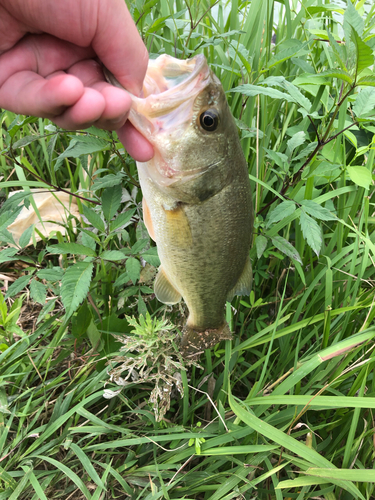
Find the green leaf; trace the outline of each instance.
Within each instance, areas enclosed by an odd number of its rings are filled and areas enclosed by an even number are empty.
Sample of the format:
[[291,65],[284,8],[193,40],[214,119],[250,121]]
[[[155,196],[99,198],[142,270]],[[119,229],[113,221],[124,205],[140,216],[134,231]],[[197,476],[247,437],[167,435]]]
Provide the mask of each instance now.
[[326,221],[335,220],[337,220],[337,217],[328,210],[317,203],[311,200],[302,200],[301,204],[305,212],[309,213],[312,216],[318,219]]
[[120,185],[115,186],[111,187],[104,190],[101,199],[102,203],[102,207],[103,213],[107,221],[110,222],[112,218],[116,213],[121,203],[122,189]]
[[79,460],[86,471],[88,475],[95,484],[104,490],[108,491],[100,478],[93,465],[91,460],[87,456],[81,448],[81,447],[74,443],[70,443],[70,447],[73,451]]
[[364,76],[357,82],[357,86],[371,86],[375,87],[375,76]]
[[22,206],[20,206],[11,211],[8,211],[1,213],[0,218],[0,232],[7,229],[7,227],[11,225],[16,219],[20,213],[22,209]]
[[372,177],[371,173],[366,167],[360,166],[350,166],[352,167],[347,167],[347,171],[352,181],[359,186],[368,189],[372,183]]
[[88,207],[85,205],[83,205],[83,214],[84,216],[89,222],[92,226],[102,232],[106,231],[105,230],[105,224],[100,215],[92,209]]
[[305,142],[305,138],[306,136],[305,132],[301,131],[300,131],[293,135],[291,139],[287,141],[287,153],[289,157],[291,156],[294,150]]
[[35,279],[33,279],[30,284],[30,295],[31,297],[34,301],[43,305],[45,304],[46,300],[47,291],[45,285],[44,285],[39,281]]
[[101,351],[103,347],[102,344],[102,336],[97,327],[95,324],[93,319],[91,319],[91,321],[87,328],[87,335],[91,344],[92,348],[97,351]]
[[76,484],[76,485],[82,492],[84,496],[87,500],[91,500],[92,497],[89,491],[80,477],[71,469],[59,461],[54,459],[47,456],[40,455],[35,455],[35,457],[50,464],[63,472],[64,476]]
[[98,256],[102,259],[112,261],[120,261],[125,259],[126,258],[123,252],[122,252],[118,250],[107,250],[102,253]]
[[354,44],[356,48],[356,57],[357,55],[356,64],[356,77],[365,69],[373,65],[374,63],[374,58],[372,49],[361,39],[356,30],[352,27],[351,34],[351,39]]
[[336,68],[337,69],[323,71],[315,75],[311,75],[310,79],[314,80],[315,76],[317,78],[325,77],[326,78],[337,78],[345,81],[351,84],[353,83],[353,79],[347,71]]
[[267,152],[267,156],[277,164],[280,168],[284,168],[284,164],[288,161],[288,159],[287,155],[283,154],[284,153],[277,152],[267,148],[263,149]]
[[255,241],[256,248],[257,254],[258,259],[260,259],[264,252],[267,246],[267,239],[266,237],[262,235],[258,235]]
[[41,270],[37,272],[37,277],[41,279],[44,279],[52,283],[54,283],[61,280],[64,273],[64,270],[58,266],[54,266],[54,267]]
[[362,89],[357,95],[355,102],[353,106],[353,111],[358,118],[360,118],[365,115],[366,115],[372,111],[374,111],[375,103],[375,89],[371,87]]
[[19,244],[21,248],[24,248],[25,247],[29,244],[33,230],[34,230],[34,225],[30,225],[22,234],[19,240]]
[[140,239],[132,246],[131,251],[133,255],[135,255],[139,253],[148,245],[149,245],[149,238],[145,239]]
[[103,177],[96,178],[91,188],[93,191],[97,191],[97,190],[122,184],[124,180],[124,173],[120,172],[116,174],[109,174]]
[[354,28],[359,35],[362,36],[364,31],[364,21],[356,9],[351,1],[352,0],[348,0],[350,1],[347,1],[347,6],[344,15],[344,24],[348,24],[353,28]]
[[[274,427],[265,421],[260,419],[253,414],[246,410],[239,404],[234,399],[230,391],[229,392],[229,404],[234,413],[248,426],[267,438],[298,455],[308,462],[318,467],[337,470],[334,465],[312,448],[310,448],[303,443]],[[363,496],[356,487],[352,484],[345,483],[344,481],[339,481],[338,485],[351,492],[357,498],[359,497],[363,500],[365,500]]]
[[274,99],[280,99],[285,100],[289,102],[295,102],[293,98],[289,94],[285,93],[273,88],[265,87],[258,86],[249,84],[245,84],[231,89],[231,92],[236,92],[241,93],[247,96],[251,97],[259,95],[264,95],[270,97]]
[[311,103],[309,99],[303,95],[299,89],[292,83],[287,80],[283,81],[282,86],[288,93],[292,98],[294,102],[298,104],[307,111],[309,112],[311,108]]
[[67,254],[69,253],[77,255],[90,256],[96,256],[95,251],[88,247],[77,243],[58,243],[58,244],[46,246],[46,250],[50,253],[55,254]]
[[268,227],[274,223],[282,220],[290,215],[296,210],[296,206],[294,202],[289,200],[285,200],[287,201],[284,201],[278,205],[271,211],[269,215],[269,219],[266,225],[266,227]]
[[41,136],[39,135],[27,135],[29,136],[25,136],[19,140],[14,143],[13,142],[12,148],[15,149],[19,148],[24,147],[29,144],[40,139]]
[[69,146],[63,153],[59,155],[55,164],[55,171],[57,171],[63,163],[64,159],[70,157],[77,158],[83,155],[92,154],[99,151],[105,151],[110,149],[110,142],[99,138],[87,135],[76,135],[70,142]]
[[118,215],[115,220],[110,223],[110,230],[112,231],[116,230],[120,228],[122,229],[126,227],[130,224],[131,224],[131,219],[137,210],[133,209],[132,209]]
[[303,211],[302,210],[300,218],[300,224],[304,238],[308,244],[317,255],[318,257],[322,244],[322,239],[321,230],[317,222]]
[[61,295],[62,300],[66,313],[67,317],[70,317],[75,311],[86,297],[89,290],[93,268],[93,263],[87,262],[79,262],[68,268],[62,278]]
[[128,275],[130,279],[133,283],[135,286],[135,283],[139,280],[141,268],[140,261],[135,258],[131,257],[127,259],[126,264],[126,270]]
[[328,479],[332,479],[348,481],[372,483],[375,482],[375,470],[367,469],[363,470],[357,469],[356,470],[350,469],[340,469],[314,468],[310,468],[305,471],[305,474],[319,477]]
[[21,192],[16,192],[10,196],[8,198],[4,203],[1,208],[0,212],[1,214],[7,211],[11,212],[15,210],[17,208],[21,201],[23,201],[26,206],[26,202],[30,203],[31,202],[27,199],[33,194],[31,192],[23,191],[19,191]]
[[27,286],[30,280],[30,275],[24,275],[19,278],[9,287],[7,292],[5,296],[6,299],[10,297],[12,297],[17,294]]
[[283,253],[289,257],[301,263],[302,265],[302,261],[300,256],[298,252],[287,240],[282,237],[278,235],[277,236],[271,237],[272,242],[275,247]]
[[17,254],[18,250],[17,248],[12,247],[10,248],[5,248],[4,250],[0,251],[0,263],[7,262],[12,260],[19,259],[19,257],[13,257]]
[[342,70],[347,73],[347,69],[344,62],[345,56],[343,48],[335,39],[333,36],[330,31],[327,31],[330,44],[331,47],[335,56],[336,61],[339,65]]
[[142,258],[147,262],[153,266],[155,267],[159,267],[160,265],[160,260],[158,256],[157,249],[157,247],[151,247],[143,253],[142,254]]

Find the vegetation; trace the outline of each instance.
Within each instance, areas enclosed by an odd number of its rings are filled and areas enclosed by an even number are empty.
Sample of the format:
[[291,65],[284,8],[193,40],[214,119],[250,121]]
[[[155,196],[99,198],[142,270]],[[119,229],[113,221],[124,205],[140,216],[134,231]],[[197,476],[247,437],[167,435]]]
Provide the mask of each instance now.
[[[255,283],[249,297],[235,298],[226,311],[235,338],[206,351],[197,364],[185,365],[178,352],[178,339],[185,312],[183,306],[166,307],[153,296],[152,282],[159,259],[142,222],[141,198],[135,165],[113,133],[92,129],[76,133],[58,129],[47,120],[1,113],[0,159],[2,195],[7,199],[0,212],[2,294],[0,300],[0,499],[203,499],[374,499],[375,326],[374,135],[375,82],[374,63],[375,33],[375,4],[370,0],[331,3],[326,0],[256,0],[240,2],[136,0],[129,7],[152,57],[164,52],[183,58],[203,53],[222,82],[238,125],[253,187],[256,218],[252,259]],[[54,240],[36,242],[39,229],[27,229],[15,245],[8,228],[24,205],[34,204],[30,189],[47,188],[55,193],[63,188],[76,193],[81,219],[69,213],[65,235],[59,229]],[[7,198],[16,188],[25,192]]]

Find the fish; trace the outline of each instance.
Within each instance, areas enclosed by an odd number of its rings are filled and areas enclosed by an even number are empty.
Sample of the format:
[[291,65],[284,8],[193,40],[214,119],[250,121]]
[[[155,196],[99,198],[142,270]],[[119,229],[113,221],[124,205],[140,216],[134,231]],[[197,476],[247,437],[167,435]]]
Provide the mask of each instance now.
[[[150,236],[156,243],[161,264],[154,285],[154,293],[161,303],[172,305],[184,299],[189,313],[183,332],[180,349],[184,358],[194,358],[220,341],[233,338],[225,317],[225,304],[236,295],[250,295],[252,281],[252,269],[249,255],[254,217],[251,189],[247,164],[241,146],[236,125],[230,110],[221,82],[209,67],[203,54],[186,60],[179,60],[168,55],[162,55],[150,61],[140,97],[133,96],[128,120],[154,146],[155,156],[148,162],[136,162],[143,196],[144,221]],[[107,74],[107,80],[119,86],[112,76]]]

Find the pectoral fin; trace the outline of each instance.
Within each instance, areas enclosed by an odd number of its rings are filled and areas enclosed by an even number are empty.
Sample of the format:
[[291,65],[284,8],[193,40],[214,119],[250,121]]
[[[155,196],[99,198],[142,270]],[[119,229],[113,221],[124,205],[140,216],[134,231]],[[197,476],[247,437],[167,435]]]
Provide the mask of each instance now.
[[162,267],[160,267],[159,271],[156,277],[154,287],[154,291],[156,296],[159,301],[166,304],[171,305],[178,303],[182,299],[181,295],[174,287],[170,282],[165,273]]
[[249,257],[248,257],[243,271],[237,283],[229,293],[227,299],[230,303],[235,295],[249,295],[251,291],[252,285],[252,279],[253,279],[251,262]]
[[146,201],[144,197],[142,201],[142,202],[144,222],[148,232],[153,241],[157,241],[155,239],[155,235],[151,217],[150,211]]

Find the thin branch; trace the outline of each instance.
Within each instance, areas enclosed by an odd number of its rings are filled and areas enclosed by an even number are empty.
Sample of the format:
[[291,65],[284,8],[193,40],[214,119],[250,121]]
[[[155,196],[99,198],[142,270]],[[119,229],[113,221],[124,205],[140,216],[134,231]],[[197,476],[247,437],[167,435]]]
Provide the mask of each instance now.
[[91,199],[83,197],[77,194],[65,189],[55,185],[47,181],[32,171],[28,169],[25,165],[21,164],[14,156],[13,154],[13,150],[10,151],[11,156],[9,157],[8,155],[4,154],[2,155],[4,156],[8,159],[15,162],[16,164],[26,171],[45,184],[49,186],[55,190],[56,191],[60,192],[64,192],[77,198],[97,205],[101,205],[101,203]]

